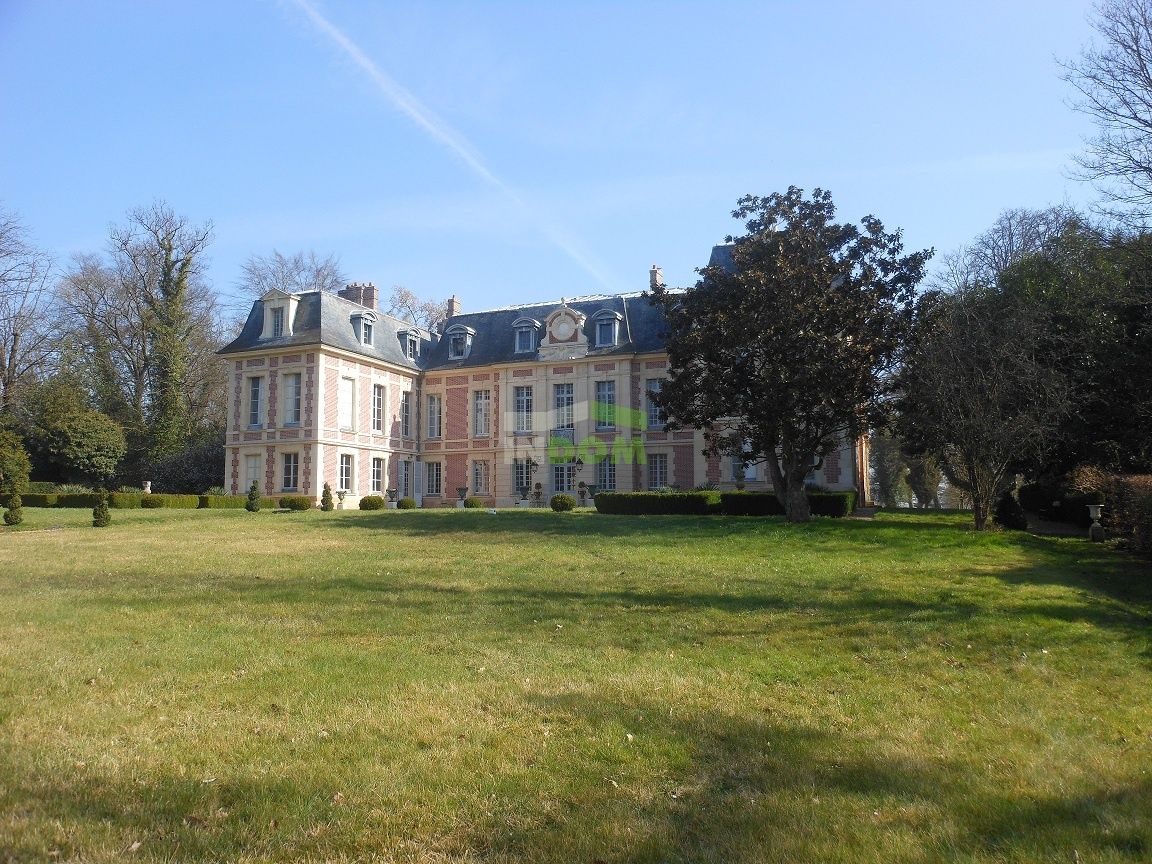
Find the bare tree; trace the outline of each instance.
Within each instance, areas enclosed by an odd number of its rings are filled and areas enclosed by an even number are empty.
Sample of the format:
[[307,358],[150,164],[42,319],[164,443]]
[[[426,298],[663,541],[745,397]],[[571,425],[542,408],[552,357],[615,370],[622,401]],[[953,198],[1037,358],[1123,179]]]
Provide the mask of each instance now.
[[435,328],[446,318],[447,300],[428,300],[422,299],[409,289],[395,284],[389,295],[387,313],[429,329]]
[[25,380],[43,370],[58,348],[58,330],[51,325],[54,317],[48,313],[53,300],[50,282],[52,271],[51,261],[46,254],[28,243],[26,229],[15,215],[0,210],[0,414],[12,409],[20,386]]
[[337,258],[332,255],[320,258],[312,251],[286,256],[274,249],[269,256],[252,255],[244,264],[238,286],[242,293],[252,296],[260,296],[270,290],[275,289],[290,293],[315,290],[335,291],[343,287],[347,279]]
[[1106,196],[1121,207],[1128,219],[1142,220],[1152,215],[1152,2],[1148,0],[1107,0],[1097,6],[1093,26],[1104,44],[1085,47],[1079,59],[1064,64],[1065,78],[1080,94],[1073,106],[1094,119],[1099,133],[1088,142],[1088,150],[1078,161],[1086,178],[1095,181]]
[[1051,445],[1069,406],[1069,385],[1064,376],[1037,357],[1034,346],[1052,333],[1046,310],[981,287],[972,287],[949,294],[929,294],[921,300],[917,335],[902,376],[901,435],[917,450],[937,455],[947,480],[971,496],[976,530],[985,530],[994,503],[1011,484],[1018,467],[1030,459],[1040,459]]

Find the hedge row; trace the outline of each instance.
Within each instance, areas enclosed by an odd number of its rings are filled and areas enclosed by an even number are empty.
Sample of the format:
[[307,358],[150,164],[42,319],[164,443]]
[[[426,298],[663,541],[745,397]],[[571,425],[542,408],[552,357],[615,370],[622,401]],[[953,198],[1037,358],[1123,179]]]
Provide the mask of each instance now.
[[619,515],[706,515],[718,511],[721,496],[718,492],[700,491],[667,493],[649,492],[601,492],[596,495],[594,501],[598,512]]
[[[161,494],[152,494],[112,492],[108,497],[109,507],[117,509],[244,509],[246,496],[228,496]],[[21,496],[24,507],[51,508],[81,508],[90,509],[97,506],[98,497],[97,493],[26,493]],[[284,503],[288,498],[265,497],[261,499],[261,507],[271,509],[290,506]],[[0,495],[0,507],[6,507],[10,495]],[[309,509],[312,505],[312,499],[300,497],[300,501],[307,501],[307,506],[299,509]]]
[[1084,492],[1053,484],[1043,483],[1023,485],[1019,491],[1019,501],[1025,511],[1033,512],[1048,520],[1077,525],[1082,528],[1087,529],[1091,522],[1087,509],[1087,505],[1104,503],[1105,493],[1098,491]]
[[[722,513],[726,515],[755,516],[784,515],[785,510],[773,493],[693,491],[672,493],[640,492],[631,493],[601,492],[595,496],[597,512],[622,515],[704,515]],[[813,515],[841,517],[851,514],[855,510],[856,495],[854,491],[840,492],[810,492],[806,495]]]

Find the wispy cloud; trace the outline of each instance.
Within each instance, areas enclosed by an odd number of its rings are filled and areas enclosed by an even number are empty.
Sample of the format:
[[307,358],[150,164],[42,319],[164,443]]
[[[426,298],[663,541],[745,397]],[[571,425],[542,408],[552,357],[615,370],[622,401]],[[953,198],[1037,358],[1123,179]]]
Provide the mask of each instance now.
[[587,272],[608,291],[618,290],[618,282],[610,277],[563,227],[532,206],[508,183],[495,174],[487,165],[479,152],[460,134],[433,112],[402,85],[386,73],[342,31],[317,10],[310,0],[290,0],[305,15],[315,29],[335,44],[374,84],[389,103],[431,138],[458,158],[472,173],[510,200],[547,240]]

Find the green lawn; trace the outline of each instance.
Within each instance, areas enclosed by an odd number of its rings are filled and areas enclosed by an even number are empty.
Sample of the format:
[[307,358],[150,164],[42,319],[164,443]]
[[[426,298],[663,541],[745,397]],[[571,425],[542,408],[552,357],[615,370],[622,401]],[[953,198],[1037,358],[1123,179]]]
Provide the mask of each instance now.
[[881,515],[875,521],[821,520],[803,527],[772,520],[477,511],[271,514],[224,511],[114,511],[110,529],[92,529],[88,511],[28,509],[20,530],[0,529],[0,861],[843,862],[998,861],[1123,862],[1152,860],[1152,574],[1147,565],[1083,541],[969,532],[964,516]]

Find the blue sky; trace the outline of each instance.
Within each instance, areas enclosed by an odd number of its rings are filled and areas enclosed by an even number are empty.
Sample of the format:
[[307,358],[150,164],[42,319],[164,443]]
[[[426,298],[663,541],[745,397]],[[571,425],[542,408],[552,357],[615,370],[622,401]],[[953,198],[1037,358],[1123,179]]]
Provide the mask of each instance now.
[[338,255],[350,279],[403,285],[426,297],[460,296],[466,310],[590,293],[644,289],[651,264],[662,266],[669,285],[691,284],[714,243],[741,227],[730,215],[738,196],[820,186],[830,190],[845,221],[873,212],[890,228],[903,227],[908,248],[954,249],[988,226],[1004,208],[1094,201],[1092,189],[1069,177],[1073,157],[1092,127],[1071,109],[1056,59],[1073,57],[1091,37],[1088,2],[896,2],[618,3],[594,2],[375,3],[340,0],[201,0],[196,2],[1,0],[0,16],[0,204],[20,214],[36,241],[64,263],[76,252],[99,250],[127,210],[161,198],[191,220],[215,223],[208,277],[220,292],[231,292],[248,255],[307,250]]

